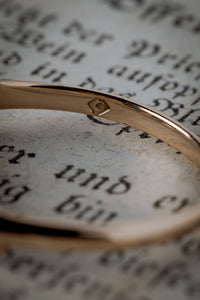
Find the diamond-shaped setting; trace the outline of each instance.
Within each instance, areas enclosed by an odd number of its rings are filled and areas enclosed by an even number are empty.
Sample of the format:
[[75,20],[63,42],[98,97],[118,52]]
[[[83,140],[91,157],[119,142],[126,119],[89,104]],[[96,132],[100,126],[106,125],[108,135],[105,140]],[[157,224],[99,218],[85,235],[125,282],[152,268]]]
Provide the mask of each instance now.
[[97,116],[100,116],[104,114],[109,111],[110,111],[110,109],[109,105],[106,103],[107,102],[101,99],[95,98],[89,102],[88,101],[88,105],[92,113]]

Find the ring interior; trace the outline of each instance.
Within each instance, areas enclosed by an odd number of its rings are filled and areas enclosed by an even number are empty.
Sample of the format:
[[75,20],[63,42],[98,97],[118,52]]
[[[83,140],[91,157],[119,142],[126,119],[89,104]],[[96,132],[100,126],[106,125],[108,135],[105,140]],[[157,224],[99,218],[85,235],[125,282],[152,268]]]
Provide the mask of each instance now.
[[[22,82],[14,81],[12,82],[0,82],[0,94],[1,96],[0,109],[41,109],[60,110],[99,116],[106,119],[126,124],[146,132],[154,136],[172,146],[184,154],[200,169],[200,141],[198,137],[187,129],[177,122],[146,106],[124,98],[81,88],[31,82]],[[197,226],[200,222],[200,205],[188,213],[181,215],[173,220],[170,218],[170,222],[160,222],[161,228],[157,229],[153,221],[149,224],[150,232],[147,229],[147,224],[143,225],[139,224],[130,230],[130,224],[119,229],[119,234],[116,234],[116,230],[110,225],[105,228],[97,226],[92,227],[87,225],[80,226],[72,222],[66,222],[64,225],[59,222],[53,222],[49,219],[43,221],[39,218],[24,218],[17,220],[15,216],[7,211],[0,209],[0,215],[2,220],[10,222],[12,228],[17,224],[26,225],[16,232],[17,237],[19,232],[26,234],[44,235],[48,236],[48,232],[42,229],[48,228],[52,231],[50,235],[57,239],[59,233],[60,237],[67,237],[74,239],[70,234],[79,239],[85,240],[93,240],[94,244],[96,239],[103,245],[106,241],[110,243],[112,241],[129,244],[130,243],[139,245],[141,242],[144,244],[154,240],[162,239],[164,230],[166,236],[173,236],[177,233],[184,232]],[[8,223],[0,234],[1,241],[3,231],[8,233]],[[12,229],[9,233],[13,233]]]

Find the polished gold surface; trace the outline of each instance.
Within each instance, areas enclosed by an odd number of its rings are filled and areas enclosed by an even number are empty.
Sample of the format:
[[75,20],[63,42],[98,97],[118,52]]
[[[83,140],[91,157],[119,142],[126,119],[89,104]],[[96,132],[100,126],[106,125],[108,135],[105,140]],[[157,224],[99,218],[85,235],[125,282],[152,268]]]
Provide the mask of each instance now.
[[[200,169],[200,140],[197,136],[177,122],[156,111],[146,106],[124,98],[96,91],[75,87],[35,82],[5,81],[0,81],[0,109],[41,109],[60,110],[80,113],[97,116],[110,120],[126,124],[144,131],[164,141],[186,155]],[[200,225],[200,204],[197,205],[177,214],[161,220],[152,220],[144,222],[130,223],[119,225],[90,226],[77,221],[61,221],[53,219],[34,216],[27,216],[18,218],[16,214],[0,208],[0,249],[13,244],[18,244],[43,247],[62,248],[109,248],[132,247],[161,242],[181,235],[192,230]]]

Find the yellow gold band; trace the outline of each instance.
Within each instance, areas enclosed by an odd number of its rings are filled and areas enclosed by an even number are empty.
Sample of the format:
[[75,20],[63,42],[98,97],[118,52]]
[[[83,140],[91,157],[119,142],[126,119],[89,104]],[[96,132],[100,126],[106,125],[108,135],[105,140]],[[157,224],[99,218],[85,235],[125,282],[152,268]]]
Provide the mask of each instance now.
[[[100,117],[128,125],[144,131],[160,139],[170,145],[174,147],[185,155],[200,169],[200,139],[194,134],[179,123],[149,107],[124,98],[96,91],[75,87],[37,82],[0,81],[0,109],[41,109],[60,110],[81,113]],[[177,214],[161,220],[153,220],[144,222],[130,223],[119,225],[89,226],[76,221],[57,221],[47,218],[43,218],[26,216],[19,219],[16,214],[7,211],[0,208],[0,244],[7,246],[14,244],[19,244],[43,247],[70,248],[109,248],[132,247],[164,241],[181,235],[192,230],[200,225],[200,204],[197,205]]]

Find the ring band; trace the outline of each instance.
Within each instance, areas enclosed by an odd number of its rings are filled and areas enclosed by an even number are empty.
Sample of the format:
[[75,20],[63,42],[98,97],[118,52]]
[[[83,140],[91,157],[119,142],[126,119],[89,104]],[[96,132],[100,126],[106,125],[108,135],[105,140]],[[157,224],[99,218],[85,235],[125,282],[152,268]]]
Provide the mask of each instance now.
[[[149,107],[127,99],[102,92],[75,87],[37,82],[9,81],[0,81],[0,109],[43,109],[58,110],[74,112],[95,116],[125,124],[129,126],[137,128],[154,136],[172,146],[184,154],[200,169],[200,139],[196,135],[174,120]],[[19,218],[17,213],[12,213],[5,209],[0,208],[0,244],[2,248],[15,244],[64,249],[71,248],[112,248],[133,247],[162,242],[182,235],[196,228],[200,225],[200,203],[195,206],[164,219],[160,220],[143,221],[134,223],[129,222],[118,225],[100,225],[102,226],[84,224],[79,221],[64,221],[41,217],[33,216],[23,216]]]

